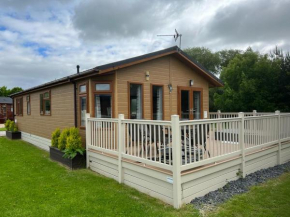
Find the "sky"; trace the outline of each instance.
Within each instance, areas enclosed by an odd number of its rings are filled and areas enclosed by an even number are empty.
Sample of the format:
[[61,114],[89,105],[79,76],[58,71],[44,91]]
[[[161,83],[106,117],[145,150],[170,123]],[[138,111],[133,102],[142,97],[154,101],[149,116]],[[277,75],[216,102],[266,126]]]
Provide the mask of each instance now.
[[206,47],[214,51],[225,49],[245,49],[249,47],[266,54],[277,46],[286,51],[290,51],[290,0],[173,0],[52,0],[48,1],[30,0],[0,0],[0,86],[6,85],[9,89],[18,86],[25,89],[69,75],[76,73],[76,65],[80,65],[82,71],[100,65],[179,45],[172,37],[158,37],[159,34],[173,34],[176,28],[182,35],[182,49],[193,47]]

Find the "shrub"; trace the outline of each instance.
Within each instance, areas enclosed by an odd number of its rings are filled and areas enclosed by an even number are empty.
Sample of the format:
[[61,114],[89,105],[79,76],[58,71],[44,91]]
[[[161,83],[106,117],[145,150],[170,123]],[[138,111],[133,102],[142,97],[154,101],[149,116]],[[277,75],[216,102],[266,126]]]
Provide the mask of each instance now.
[[61,132],[59,128],[57,128],[52,134],[51,146],[57,148],[58,148],[58,144],[59,138],[61,134]]
[[[14,132],[17,132],[18,131],[18,127],[14,124],[13,130],[10,131]],[[13,121],[13,123],[14,123],[14,122]]]
[[8,120],[5,122],[5,127],[7,131],[16,132],[18,131],[18,127],[16,125],[14,121]]
[[12,121],[8,119],[7,121],[6,119],[5,126],[6,130],[9,131],[10,127],[10,125]]
[[66,148],[67,140],[67,139],[70,134],[70,129],[64,129],[61,133],[59,138],[58,141],[58,149],[62,151],[63,150]]
[[79,152],[82,156],[83,155],[84,149],[82,146],[81,137],[79,134],[79,130],[76,128],[71,128],[70,131],[69,135],[67,138],[67,142],[66,147],[64,153],[65,153],[63,157],[73,159]]

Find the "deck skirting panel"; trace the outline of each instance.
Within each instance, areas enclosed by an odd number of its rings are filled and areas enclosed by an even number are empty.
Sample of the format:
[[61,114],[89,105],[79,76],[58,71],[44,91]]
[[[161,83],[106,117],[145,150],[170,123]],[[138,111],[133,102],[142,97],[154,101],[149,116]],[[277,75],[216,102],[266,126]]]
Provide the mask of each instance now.
[[[235,159],[229,160],[225,162],[220,163],[211,165],[200,169],[195,172],[190,173],[186,173],[182,175],[182,203],[188,203],[195,198],[203,196],[212,191],[214,191],[224,186],[230,181],[236,180],[240,178],[242,166],[241,165],[241,157]],[[258,151],[254,153],[248,154],[245,159],[245,171],[246,175],[253,173],[259,170],[269,168],[278,165],[278,145],[270,148]],[[287,143],[286,145],[282,145],[281,154],[281,163],[284,163],[290,160],[290,147]]]
[[21,139],[34,145],[46,151],[49,151],[49,146],[51,146],[51,140],[49,140],[49,139],[38,136],[21,131]]

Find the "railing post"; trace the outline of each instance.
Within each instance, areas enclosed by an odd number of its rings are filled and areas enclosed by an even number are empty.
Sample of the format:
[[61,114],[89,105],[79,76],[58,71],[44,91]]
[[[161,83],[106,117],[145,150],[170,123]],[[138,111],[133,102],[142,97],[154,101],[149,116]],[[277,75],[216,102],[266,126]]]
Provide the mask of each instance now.
[[173,158],[173,202],[174,208],[178,209],[179,208],[181,207],[181,146],[180,127],[179,116],[177,115],[172,115],[171,117],[172,131],[172,138]]
[[280,133],[281,135],[281,119],[280,112],[278,109],[276,112],[275,110],[275,115],[277,115],[278,119],[278,124],[277,128],[278,134],[278,165],[282,164],[281,163],[281,138],[279,137],[281,137]]
[[221,116],[221,111],[219,109],[217,112],[217,118],[220,118]]
[[124,123],[123,125],[122,120],[124,120],[124,114],[119,114],[118,119],[118,179],[119,183],[122,183],[123,181],[122,161],[122,153],[124,149],[124,131],[125,133],[124,127]]
[[244,136],[245,136],[244,131],[244,125],[245,127],[244,118],[244,114],[243,112],[239,112],[239,118],[241,118],[240,130],[239,139],[241,149],[242,153],[242,162],[241,167],[242,172],[242,176],[244,179],[246,175],[245,166],[245,151]]
[[89,168],[89,155],[88,148],[89,150],[89,145],[91,145],[91,136],[92,134],[91,129],[91,125],[89,123],[90,113],[86,113],[86,167]]
[[257,116],[257,110],[253,110],[253,116]]

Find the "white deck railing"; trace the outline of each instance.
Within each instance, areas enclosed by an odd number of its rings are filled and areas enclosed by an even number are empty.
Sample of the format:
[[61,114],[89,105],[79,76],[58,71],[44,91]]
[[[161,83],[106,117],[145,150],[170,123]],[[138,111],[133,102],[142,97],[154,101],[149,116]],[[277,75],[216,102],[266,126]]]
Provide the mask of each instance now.
[[[222,112],[219,110],[216,112],[209,112],[209,117],[210,119],[225,118],[234,118],[239,116],[239,113],[237,112]],[[270,113],[272,112],[258,112],[255,110],[252,111],[254,112],[244,112],[244,116],[246,117],[251,116],[258,116],[271,115],[275,114],[274,112]]]
[[279,143],[290,139],[290,114],[281,114],[277,111],[276,114],[255,116],[249,115],[245,117],[244,113],[239,113],[237,117],[229,118],[209,119],[186,121],[179,121],[178,115],[171,118],[177,118],[176,127],[173,121],[162,121],[122,119],[123,115],[118,119],[107,119],[87,118],[87,133],[88,143],[87,147],[104,153],[111,154],[130,160],[172,171],[172,165],[176,162],[173,158],[176,153],[182,171],[195,168],[207,164],[223,160]]

